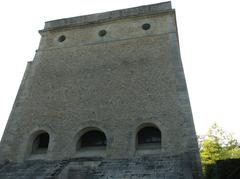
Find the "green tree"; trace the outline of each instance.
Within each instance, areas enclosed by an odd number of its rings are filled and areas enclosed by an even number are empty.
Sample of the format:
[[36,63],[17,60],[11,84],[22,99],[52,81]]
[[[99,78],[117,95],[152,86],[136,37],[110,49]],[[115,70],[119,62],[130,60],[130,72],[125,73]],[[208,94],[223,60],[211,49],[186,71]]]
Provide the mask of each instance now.
[[207,165],[213,164],[218,160],[223,160],[227,159],[240,158],[240,148],[237,141],[233,136],[232,134],[225,131],[215,123],[209,128],[209,130],[206,136],[202,137],[199,138],[200,150],[200,155],[202,163],[203,169],[204,172],[205,170]]

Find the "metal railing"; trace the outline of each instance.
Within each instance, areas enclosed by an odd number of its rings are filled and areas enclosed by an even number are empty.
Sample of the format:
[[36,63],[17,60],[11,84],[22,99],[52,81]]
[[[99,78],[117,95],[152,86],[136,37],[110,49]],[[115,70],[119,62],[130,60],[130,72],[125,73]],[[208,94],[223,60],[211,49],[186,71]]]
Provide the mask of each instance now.
[[240,167],[236,168],[232,173],[231,171],[230,175],[227,175],[229,176],[225,179],[233,179],[231,178],[235,176],[234,175],[238,172],[240,172]]

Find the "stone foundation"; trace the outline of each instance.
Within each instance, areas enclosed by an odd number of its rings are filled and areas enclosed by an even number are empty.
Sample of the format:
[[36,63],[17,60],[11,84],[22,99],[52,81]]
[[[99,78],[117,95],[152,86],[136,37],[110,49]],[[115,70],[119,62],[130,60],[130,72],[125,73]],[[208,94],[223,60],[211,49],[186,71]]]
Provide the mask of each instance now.
[[200,176],[193,176],[185,170],[190,166],[186,166],[186,162],[184,161],[184,157],[180,156],[168,156],[162,157],[158,155],[148,155],[150,156],[139,157],[131,159],[122,159],[108,160],[101,158],[97,157],[83,158],[78,158],[66,160],[56,161],[46,161],[38,160],[26,161],[22,163],[9,163],[4,165],[0,170],[0,179],[41,179],[45,178],[54,179],[58,178],[61,179],[186,179],[197,178]]

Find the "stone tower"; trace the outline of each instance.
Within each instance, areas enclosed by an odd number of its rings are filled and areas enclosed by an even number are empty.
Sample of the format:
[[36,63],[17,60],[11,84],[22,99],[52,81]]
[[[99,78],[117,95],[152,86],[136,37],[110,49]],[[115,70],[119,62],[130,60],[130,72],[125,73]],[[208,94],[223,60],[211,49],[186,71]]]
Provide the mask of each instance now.
[[0,178],[67,178],[72,179],[76,178],[93,179],[115,178],[122,179],[136,178],[182,179],[201,178],[200,162],[197,142],[183,69],[181,62],[175,13],[170,2],[158,4],[58,20],[46,22],[44,29],[40,31],[41,37],[40,44],[33,61],[28,63],[26,70],[0,145]]

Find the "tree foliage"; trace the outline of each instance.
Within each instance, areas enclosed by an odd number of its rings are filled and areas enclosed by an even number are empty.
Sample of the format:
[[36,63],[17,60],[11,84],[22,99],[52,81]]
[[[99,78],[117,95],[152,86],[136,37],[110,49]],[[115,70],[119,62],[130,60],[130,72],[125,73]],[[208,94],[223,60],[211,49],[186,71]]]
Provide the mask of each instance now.
[[209,128],[207,135],[203,137],[199,137],[200,151],[200,155],[202,163],[203,169],[204,172],[205,170],[207,165],[213,164],[218,160],[223,160],[227,159],[240,158],[240,148],[237,141],[233,136],[232,134],[225,131],[215,123]]

